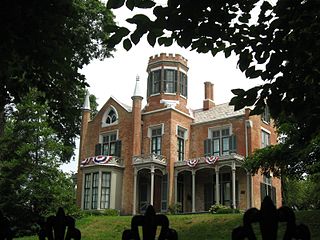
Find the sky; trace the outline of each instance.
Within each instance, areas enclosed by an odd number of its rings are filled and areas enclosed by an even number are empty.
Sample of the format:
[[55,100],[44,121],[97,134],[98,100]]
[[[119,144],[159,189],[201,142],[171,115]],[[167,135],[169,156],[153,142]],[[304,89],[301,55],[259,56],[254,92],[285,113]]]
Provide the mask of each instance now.
[[[102,107],[107,100],[112,96],[121,102],[131,106],[132,101],[131,96],[133,95],[137,74],[140,78],[140,85],[141,91],[144,95],[143,106],[146,102],[147,71],[146,70],[149,58],[151,56],[162,53],[168,53],[179,54],[188,60],[188,104],[191,109],[196,109],[201,108],[204,97],[204,82],[209,81],[214,84],[214,103],[219,104],[229,102],[233,96],[231,89],[239,88],[248,89],[261,83],[259,80],[247,79],[237,66],[237,57],[233,55],[227,59],[221,53],[213,57],[210,53],[206,54],[200,54],[195,51],[181,48],[176,45],[170,47],[150,46],[144,37],[138,44],[134,46],[128,51],[123,48],[121,44],[117,46],[112,58],[108,58],[102,61],[98,60],[94,60],[88,65],[79,71],[86,76],[87,81],[90,86],[88,89],[90,94],[94,94],[97,98],[98,110]],[[115,20],[120,24],[126,26],[125,19],[134,15],[126,9],[114,10]],[[74,160],[62,166],[62,170],[66,172],[77,172],[78,150],[76,148]]]

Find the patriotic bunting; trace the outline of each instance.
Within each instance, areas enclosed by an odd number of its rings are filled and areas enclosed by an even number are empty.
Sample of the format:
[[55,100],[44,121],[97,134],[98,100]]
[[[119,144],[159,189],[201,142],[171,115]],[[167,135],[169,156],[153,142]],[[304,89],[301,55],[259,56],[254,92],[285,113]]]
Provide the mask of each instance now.
[[198,158],[194,159],[191,159],[187,161],[187,164],[188,166],[193,168],[194,167],[198,164],[199,160]]
[[87,165],[91,163],[98,164],[107,164],[112,158],[112,156],[108,156],[98,155],[100,156],[90,157],[89,157],[81,161],[81,164],[82,166]]
[[217,156],[207,156],[205,159],[207,163],[211,165],[216,163],[219,159],[219,157]]

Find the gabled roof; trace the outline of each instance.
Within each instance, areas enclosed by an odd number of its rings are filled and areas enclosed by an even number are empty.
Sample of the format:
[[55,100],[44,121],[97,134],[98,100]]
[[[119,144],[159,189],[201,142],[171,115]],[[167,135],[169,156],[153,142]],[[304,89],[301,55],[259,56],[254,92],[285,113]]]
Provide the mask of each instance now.
[[121,102],[118,100],[113,96],[109,97],[111,98],[115,101],[127,111],[130,112],[132,112],[132,106],[130,106]]
[[217,105],[210,109],[205,111],[202,109],[194,110],[194,124],[208,122],[218,120],[235,117],[244,115],[245,113],[245,109],[237,110],[239,111],[234,111],[234,106],[230,106],[229,103],[223,103],[225,104],[221,104]]

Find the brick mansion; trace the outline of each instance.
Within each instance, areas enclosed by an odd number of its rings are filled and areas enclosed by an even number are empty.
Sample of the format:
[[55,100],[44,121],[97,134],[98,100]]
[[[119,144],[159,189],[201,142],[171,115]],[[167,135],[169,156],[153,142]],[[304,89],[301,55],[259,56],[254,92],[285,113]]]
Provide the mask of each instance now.
[[[123,214],[133,214],[142,213],[150,203],[157,212],[166,212],[170,206],[177,204],[181,205],[181,212],[198,212],[207,211],[211,205],[217,203],[244,210],[253,207],[260,208],[261,200],[269,194],[278,208],[281,204],[281,180],[270,175],[257,174],[253,176],[243,167],[244,159],[256,149],[277,143],[277,135],[267,110],[261,115],[251,116],[249,107],[234,112],[234,107],[227,104],[214,104],[214,85],[210,82],[204,82],[204,93],[203,108],[191,110],[188,106],[188,92],[192,93],[192,89],[188,89],[188,61],[179,54],[162,54],[149,57],[147,68],[148,77],[146,93],[140,87],[141,79],[137,78],[130,105],[119,102],[116,98],[110,97],[94,118],[90,118],[89,96],[87,96],[83,107],[80,140],[79,164],[77,178],[77,204],[83,209],[117,209]],[[146,98],[147,105],[142,106],[142,99]]]

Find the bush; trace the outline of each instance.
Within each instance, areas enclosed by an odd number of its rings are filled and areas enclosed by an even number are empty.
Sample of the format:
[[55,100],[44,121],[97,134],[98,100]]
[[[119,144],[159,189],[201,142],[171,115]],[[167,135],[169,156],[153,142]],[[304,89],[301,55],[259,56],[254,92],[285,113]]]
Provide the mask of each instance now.
[[226,208],[228,209],[218,209],[216,212],[216,214],[229,214],[236,213],[240,213],[240,210],[238,209]]
[[103,210],[84,210],[83,213],[85,216],[118,216],[120,215],[118,210],[114,209],[105,209]]
[[230,207],[220,204],[215,204],[211,206],[209,210],[210,213],[216,213],[221,209],[225,209],[223,210],[227,209],[231,209]]
[[181,212],[182,208],[182,205],[179,203],[175,203],[177,204],[169,205],[168,209],[168,213],[171,214],[176,214],[180,212]]

